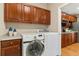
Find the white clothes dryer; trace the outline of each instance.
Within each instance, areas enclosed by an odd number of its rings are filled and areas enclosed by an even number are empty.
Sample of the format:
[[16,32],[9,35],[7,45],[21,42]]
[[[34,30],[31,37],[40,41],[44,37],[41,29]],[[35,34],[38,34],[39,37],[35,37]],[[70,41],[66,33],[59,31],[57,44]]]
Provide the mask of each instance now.
[[23,44],[22,55],[25,56],[41,56],[44,52],[44,47],[45,49],[44,43],[44,39],[46,38],[42,37],[45,35],[41,34],[31,34],[27,35],[23,34],[22,37],[23,35]]

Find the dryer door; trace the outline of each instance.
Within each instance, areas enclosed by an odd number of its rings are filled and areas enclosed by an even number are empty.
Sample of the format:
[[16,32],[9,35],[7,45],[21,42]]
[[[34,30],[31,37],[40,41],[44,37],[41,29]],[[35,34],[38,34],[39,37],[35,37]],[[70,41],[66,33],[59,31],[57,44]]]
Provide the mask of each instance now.
[[28,46],[26,50],[28,51],[28,56],[41,56],[44,50],[44,44],[40,42],[42,41],[37,40],[35,40],[31,42]]

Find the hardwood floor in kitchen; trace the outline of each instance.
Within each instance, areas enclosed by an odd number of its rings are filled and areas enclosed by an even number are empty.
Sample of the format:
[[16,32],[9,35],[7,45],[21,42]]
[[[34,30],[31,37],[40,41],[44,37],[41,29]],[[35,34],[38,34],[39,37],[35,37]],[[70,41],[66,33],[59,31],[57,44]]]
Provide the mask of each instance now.
[[64,56],[79,56],[79,43],[75,43],[75,44],[70,45],[61,49],[61,55]]

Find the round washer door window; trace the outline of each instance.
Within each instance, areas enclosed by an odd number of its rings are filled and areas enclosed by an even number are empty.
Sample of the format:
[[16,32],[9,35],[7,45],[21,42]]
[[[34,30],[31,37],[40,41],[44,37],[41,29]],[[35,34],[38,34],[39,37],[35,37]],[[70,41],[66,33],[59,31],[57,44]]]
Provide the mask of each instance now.
[[40,42],[42,41],[37,40],[35,40],[29,44],[26,50],[28,51],[25,53],[28,53],[28,56],[41,56],[44,50],[44,44]]

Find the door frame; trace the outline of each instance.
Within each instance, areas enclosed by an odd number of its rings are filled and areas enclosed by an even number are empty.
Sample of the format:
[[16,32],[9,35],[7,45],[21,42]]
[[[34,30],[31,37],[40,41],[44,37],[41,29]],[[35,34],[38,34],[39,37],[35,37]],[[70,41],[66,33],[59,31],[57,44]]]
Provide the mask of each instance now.
[[60,52],[59,52],[61,56],[61,36],[62,32],[61,21],[61,8],[69,4],[70,3],[65,3],[61,5],[58,7],[58,31],[60,34],[60,39],[59,37],[60,41]]

